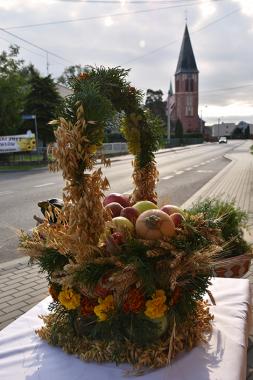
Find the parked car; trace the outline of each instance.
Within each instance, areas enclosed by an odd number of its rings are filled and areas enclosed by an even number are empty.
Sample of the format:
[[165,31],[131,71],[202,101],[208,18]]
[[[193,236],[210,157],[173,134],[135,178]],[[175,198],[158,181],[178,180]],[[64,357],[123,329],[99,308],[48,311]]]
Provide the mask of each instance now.
[[218,141],[220,145],[222,143],[227,143],[227,137],[223,136],[221,137],[220,137]]

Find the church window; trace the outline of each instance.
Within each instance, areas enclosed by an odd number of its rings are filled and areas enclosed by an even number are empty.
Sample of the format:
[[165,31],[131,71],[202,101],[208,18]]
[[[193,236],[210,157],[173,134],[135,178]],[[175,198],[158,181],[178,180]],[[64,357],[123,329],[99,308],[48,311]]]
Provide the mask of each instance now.
[[185,92],[193,92],[194,90],[194,80],[191,78],[187,78],[187,80],[186,78],[184,82],[185,84]]
[[179,92],[179,81],[177,78],[176,83],[176,92]]
[[191,95],[187,95],[186,100],[186,106],[185,115],[188,116],[193,116],[193,99]]

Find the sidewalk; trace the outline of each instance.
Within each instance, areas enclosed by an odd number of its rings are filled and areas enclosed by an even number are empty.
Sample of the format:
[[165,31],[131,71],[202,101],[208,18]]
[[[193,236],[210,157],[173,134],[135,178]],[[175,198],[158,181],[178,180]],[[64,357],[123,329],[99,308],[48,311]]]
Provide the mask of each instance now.
[[[6,263],[0,265],[0,330],[2,329],[48,295],[47,288],[47,283],[44,275],[40,274],[37,266],[27,266],[28,258],[21,258],[16,260]],[[249,148],[252,144],[252,141],[246,141],[226,157],[232,160],[223,170],[204,186],[192,197],[182,205],[186,208],[199,199],[208,196],[220,196],[225,199],[235,199],[237,205],[249,213],[252,235],[247,235],[247,238],[253,242],[253,155],[250,154]],[[252,268],[248,276],[253,285],[253,269]],[[253,364],[253,355],[251,361]]]

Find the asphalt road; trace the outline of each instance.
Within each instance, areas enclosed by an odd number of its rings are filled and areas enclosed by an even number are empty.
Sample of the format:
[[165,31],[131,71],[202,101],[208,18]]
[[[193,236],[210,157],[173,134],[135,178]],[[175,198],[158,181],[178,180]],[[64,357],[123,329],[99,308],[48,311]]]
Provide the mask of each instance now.
[[[60,173],[51,173],[46,169],[40,169],[27,172],[0,173],[0,263],[12,260],[21,256],[21,253],[17,249],[17,231],[20,229],[28,230],[34,226],[33,215],[41,216],[37,203],[42,200],[56,197],[61,198],[64,184]],[[163,203],[171,203],[179,205],[185,201],[224,167],[229,161],[223,157],[225,153],[230,151],[242,143],[239,141],[229,141],[228,144],[211,143],[200,146],[195,146],[187,147],[175,150],[164,151],[157,154],[157,163],[160,174],[160,180],[158,186],[158,193],[160,198]],[[111,168],[105,168],[102,170],[111,183],[111,192],[123,192],[130,191],[132,187],[131,182],[132,167],[131,164],[132,159],[131,156],[121,156],[113,160]]]

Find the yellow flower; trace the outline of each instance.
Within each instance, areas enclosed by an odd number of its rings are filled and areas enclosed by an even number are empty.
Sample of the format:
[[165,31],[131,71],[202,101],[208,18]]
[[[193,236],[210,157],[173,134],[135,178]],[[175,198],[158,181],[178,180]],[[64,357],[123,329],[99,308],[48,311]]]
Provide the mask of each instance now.
[[61,304],[68,310],[75,309],[80,305],[80,294],[76,293],[71,289],[63,289],[59,294],[58,299]]
[[154,294],[152,295],[152,299],[147,301],[146,302],[146,306],[145,315],[151,319],[155,319],[163,317],[168,308],[166,304],[165,305],[166,300],[166,296],[164,291],[162,289],[160,290],[156,290]]
[[95,306],[94,308],[94,312],[97,316],[99,319],[99,321],[105,321],[108,317],[109,312],[114,310],[113,296],[111,295],[109,295],[104,299],[99,298],[99,305]]

